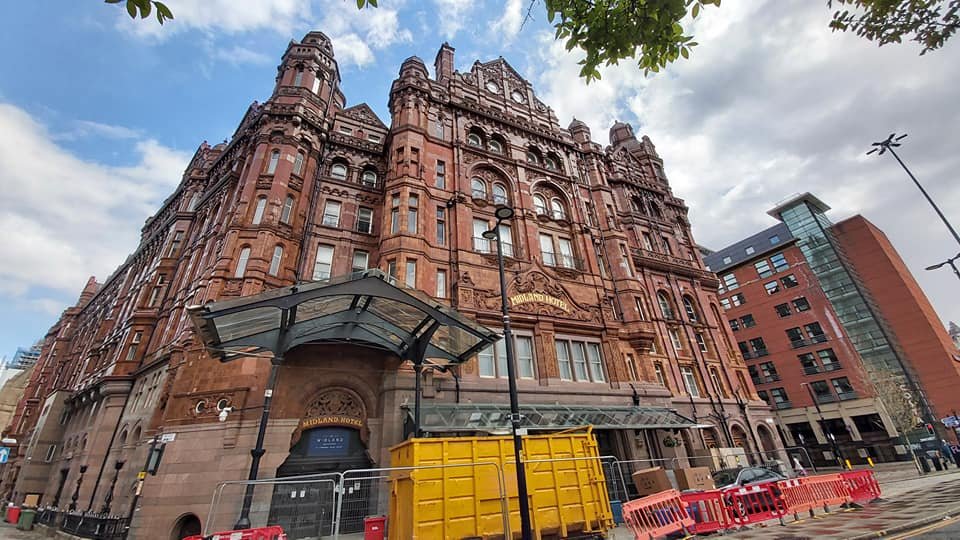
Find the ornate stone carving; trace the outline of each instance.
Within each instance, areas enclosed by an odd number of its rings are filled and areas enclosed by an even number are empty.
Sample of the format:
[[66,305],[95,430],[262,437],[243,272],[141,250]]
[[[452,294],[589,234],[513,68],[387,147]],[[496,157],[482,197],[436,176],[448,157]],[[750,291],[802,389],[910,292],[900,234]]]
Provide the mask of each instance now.
[[341,387],[331,387],[323,390],[310,400],[305,408],[299,424],[292,436],[291,447],[298,442],[303,431],[314,427],[335,425],[360,429],[361,437],[365,442],[368,435],[366,407],[361,397],[354,391]]

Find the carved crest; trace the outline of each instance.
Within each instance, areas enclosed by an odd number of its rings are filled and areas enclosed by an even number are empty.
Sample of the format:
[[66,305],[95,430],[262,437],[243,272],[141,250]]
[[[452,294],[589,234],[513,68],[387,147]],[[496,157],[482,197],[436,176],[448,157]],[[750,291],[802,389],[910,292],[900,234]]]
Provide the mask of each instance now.
[[303,431],[316,427],[329,426],[340,426],[358,429],[362,439],[366,441],[368,434],[366,408],[361,397],[350,389],[340,387],[326,388],[308,402],[300,421],[292,436],[291,447],[298,442]]

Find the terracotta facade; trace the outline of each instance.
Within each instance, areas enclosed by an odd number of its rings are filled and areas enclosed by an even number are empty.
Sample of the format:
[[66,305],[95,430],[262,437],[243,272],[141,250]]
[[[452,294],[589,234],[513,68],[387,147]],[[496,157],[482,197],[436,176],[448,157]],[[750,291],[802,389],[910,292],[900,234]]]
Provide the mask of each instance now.
[[[503,230],[514,332],[529,348],[528,371],[519,381],[520,403],[665,407],[714,428],[684,431],[682,446],[663,445],[663,430],[613,430],[599,435],[602,451],[625,459],[703,454],[716,445],[772,450],[780,446],[769,408],[758,397],[718,304],[716,276],[705,269],[691,234],[687,206],[673,194],[653,142],[620,122],[611,128],[609,147],[593,142],[589,127],[575,120],[565,129],[528,83],[503,59],[474,64],[467,73],[454,71],[454,50],[445,44],[436,56],[434,80],[418,57],[404,61],[389,95],[389,128],[365,103],[347,107],[330,41],[315,31],[289,46],[278,69],[275,91],[266,102],[250,105],[229,143],[200,146],[176,190],[144,225],[140,247],[105,282],[89,282],[76,306],[68,309],[49,333],[27,394],[36,397],[20,401],[10,431],[21,443],[17,457],[5,471],[5,494],[21,500],[30,492],[48,503],[60,489],[60,507],[76,492],[79,509],[103,507],[116,461],[121,460],[111,511],[125,513],[152,436],[171,434],[158,475],[147,478],[132,530],[139,539],[170,535],[192,515],[204,521],[218,481],[246,478],[270,362],[256,354],[221,364],[199,345],[184,307],[377,267],[494,330],[501,324],[494,244],[482,238],[498,204],[512,205],[517,214]],[[316,345],[293,350],[282,367],[267,432],[261,477],[275,476],[302,434],[301,423],[335,399],[357,421],[371,465],[388,466],[388,447],[403,440],[406,405],[413,402],[413,372],[394,357],[359,347]],[[506,383],[496,356],[467,361],[457,374],[426,372],[424,403],[507,403]],[[17,475],[27,458],[48,453],[50,443],[59,446],[29,479]],[[224,423],[217,419],[225,406],[234,408]],[[38,423],[57,406],[64,413]]]

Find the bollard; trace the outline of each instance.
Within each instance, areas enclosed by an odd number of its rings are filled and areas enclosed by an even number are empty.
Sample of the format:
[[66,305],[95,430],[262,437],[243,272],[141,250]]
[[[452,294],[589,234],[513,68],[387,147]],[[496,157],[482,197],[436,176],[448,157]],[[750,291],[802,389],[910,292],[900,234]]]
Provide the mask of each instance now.
[[873,468],[875,467],[874,463],[870,457],[867,457],[867,461],[870,467]]
[[847,470],[852,470],[852,468],[851,463],[849,459],[844,459]]

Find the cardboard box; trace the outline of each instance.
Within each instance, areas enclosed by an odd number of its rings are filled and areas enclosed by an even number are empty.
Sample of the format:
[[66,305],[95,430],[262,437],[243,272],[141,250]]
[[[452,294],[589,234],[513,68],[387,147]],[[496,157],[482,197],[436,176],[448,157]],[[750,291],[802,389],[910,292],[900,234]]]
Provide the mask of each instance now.
[[691,468],[675,469],[674,471],[678,489],[682,491],[687,490],[710,490],[715,489],[715,485],[708,467],[692,467]]
[[665,470],[661,466],[648,469],[640,470],[633,473],[632,477],[640,497],[657,493],[674,488]]

